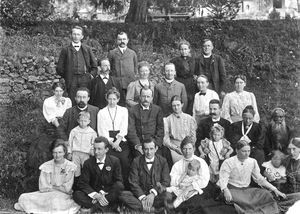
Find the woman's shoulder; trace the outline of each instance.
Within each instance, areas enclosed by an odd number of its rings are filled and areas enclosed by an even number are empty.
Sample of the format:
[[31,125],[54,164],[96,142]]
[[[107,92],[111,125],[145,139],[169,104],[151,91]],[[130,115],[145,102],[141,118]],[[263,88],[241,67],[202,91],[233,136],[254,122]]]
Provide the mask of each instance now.
[[76,164],[66,159],[65,160],[66,171],[75,171],[77,167]]
[[45,104],[54,103],[54,99],[55,100],[54,96],[49,96],[51,97],[47,97],[44,101],[44,106]]
[[47,173],[51,173],[53,171],[54,165],[54,161],[53,159],[51,160],[46,162],[42,164],[39,168],[40,170]]

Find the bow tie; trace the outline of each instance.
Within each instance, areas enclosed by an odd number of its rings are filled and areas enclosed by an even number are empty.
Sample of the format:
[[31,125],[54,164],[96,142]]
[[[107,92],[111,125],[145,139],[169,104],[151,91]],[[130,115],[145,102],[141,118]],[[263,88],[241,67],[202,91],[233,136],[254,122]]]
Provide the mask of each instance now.
[[147,166],[149,164],[153,164],[155,162],[153,161],[149,162],[146,162]]
[[100,165],[104,164],[104,162],[99,162],[96,164]]
[[218,121],[213,121],[212,120],[213,124],[220,122]]
[[199,96],[205,96],[206,94],[206,92],[201,92],[200,91]]
[[78,46],[74,46],[74,48],[79,48],[81,46],[76,45]]
[[107,79],[108,81],[108,77],[104,76],[106,77],[103,77],[103,79]]

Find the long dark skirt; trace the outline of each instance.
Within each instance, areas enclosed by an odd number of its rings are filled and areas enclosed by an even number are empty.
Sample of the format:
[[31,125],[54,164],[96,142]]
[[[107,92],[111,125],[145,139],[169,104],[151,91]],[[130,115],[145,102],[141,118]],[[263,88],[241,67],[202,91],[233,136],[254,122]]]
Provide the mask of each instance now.
[[276,202],[271,193],[267,190],[260,188],[239,188],[230,186],[229,188],[233,199],[231,200],[234,202],[234,206],[238,214],[246,213],[261,214],[278,214],[279,212],[278,206]]

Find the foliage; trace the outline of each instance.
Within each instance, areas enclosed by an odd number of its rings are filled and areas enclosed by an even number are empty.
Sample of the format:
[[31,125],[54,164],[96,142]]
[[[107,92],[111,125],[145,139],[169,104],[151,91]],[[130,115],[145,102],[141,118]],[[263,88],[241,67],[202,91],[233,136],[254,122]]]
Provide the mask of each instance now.
[[205,5],[209,11],[212,15],[211,15],[213,18],[222,20],[227,19],[234,19],[239,11],[241,2],[243,1],[239,0],[207,0],[205,4]]
[[276,11],[276,10],[274,7],[272,11],[268,16],[268,18],[271,20],[276,20],[280,19],[280,12]]
[[54,9],[51,3],[52,0],[4,0],[0,1],[0,12],[1,24],[4,24],[12,27],[17,26],[22,26],[31,25],[36,23],[46,18],[51,15],[54,10]]
[[114,10],[112,11],[116,14],[124,10],[124,1],[120,0],[90,0],[90,1],[95,7],[96,10],[101,4],[103,7],[103,9],[108,10]]

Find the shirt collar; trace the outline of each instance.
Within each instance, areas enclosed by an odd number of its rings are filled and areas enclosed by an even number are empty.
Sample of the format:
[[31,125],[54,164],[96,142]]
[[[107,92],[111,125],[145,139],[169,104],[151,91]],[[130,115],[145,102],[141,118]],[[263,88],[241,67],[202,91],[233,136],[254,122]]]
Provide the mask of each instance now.
[[123,47],[118,46],[119,50],[123,53],[126,51],[127,47],[121,48]]
[[153,162],[155,157],[155,156],[151,159],[147,159],[145,156],[145,161],[148,162]]
[[148,107],[144,107],[141,103],[141,106],[142,110],[150,110],[150,104]]
[[83,108],[79,108],[77,105],[77,108],[81,111],[82,111],[86,110],[88,106],[87,105]]
[[72,46],[75,47],[73,46],[77,46],[81,47],[81,42],[76,43],[72,42]]
[[165,78],[165,81],[170,84],[170,82],[171,84],[174,80],[175,79],[169,80]]
[[109,80],[109,74],[105,75],[104,74],[100,74],[100,76],[103,80],[104,77],[107,77]]
[[208,55],[204,55],[203,53],[203,57],[205,58],[209,58],[213,55],[212,54]]
[[213,119],[212,117],[212,122],[219,122],[220,121],[220,117],[217,119]]
[[101,163],[99,162],[105,163],[106,156],[106,154],[102,160],[96,159],[96,163]]

